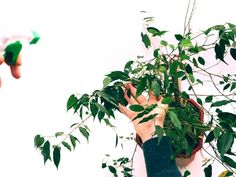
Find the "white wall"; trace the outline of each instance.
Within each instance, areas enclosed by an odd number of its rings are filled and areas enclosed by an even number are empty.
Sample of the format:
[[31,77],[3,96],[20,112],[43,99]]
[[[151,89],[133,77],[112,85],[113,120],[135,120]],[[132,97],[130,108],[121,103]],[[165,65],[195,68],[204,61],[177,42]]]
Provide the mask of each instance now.
[[[0,93],[0,133],[1,137],[0,154],[0,176],[8,177],[13,176],[56,177],[75,176],[90,177],[95,176],[100,177],[109,176],[106,171],[101,169],[101,163],[105,153],[109,153],[114,156],[124,153],[130,156],[133,144],[126,145],[129,151],[114,150],[114,133],[104,126],[91,125],[92,132],[89,145],[85,141],[72,153],[63,151],[60,167],[58,172],[50,162],[44,168],[42,156],[33,148],[33,136],[39,133],[49,135],[57,131],[66,130],[70,123],[77,120],[70,113],[66,113],[66,101],[71,93],[88,93],[102,86],[102,80],[109,71],[122,69],[125,62],[143,53],[140,37],[140,33],[142,29],[142,23],[139,11],[144,10],[148,11],[150,15],[155,17],[160,29],[165,29],[175,33],[182,32],[184,17],[187,4],[187,0],[178,1],[170,0],[139,0],[133,1],[121,0],[117,1],[101,0],[89,0],[85,1],[71,0],[53,0],[49,1],[43,0],[39,1],[33,0],[1,0],[1,6],[0,15],[1,19],[0,32],[13,31],[35,30],[40,34],[41,39],[37,46],[25,46],[23,53],[22,79],[18,80],[11,79],[7,66],[1,66],[0,72],[3,83]],[[198,0],[196,12],[192,24],[194,30],[203,29],[211,25],[227,22],[236,23],[235,12],[236,0],[219,1],[213,0]],[[142,152],[139,148],[135,160],[135,173],[137,177],[145,177],[145,170],[143,162]],[[131,125],[126,118],[120,116],[119,125],[119,131],[124,134],[133,130]],[[195,170],[191,177],[205,176],[199,170],[201,157],[188,167]]]

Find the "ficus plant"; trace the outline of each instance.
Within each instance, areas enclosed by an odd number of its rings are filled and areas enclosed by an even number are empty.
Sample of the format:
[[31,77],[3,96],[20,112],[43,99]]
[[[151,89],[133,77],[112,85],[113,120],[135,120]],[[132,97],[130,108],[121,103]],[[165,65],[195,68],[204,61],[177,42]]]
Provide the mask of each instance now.
[[[139,124],[152,120],[156,115],[149,113],[159,105],[140,106],[142,105],[128,105],[124,95],[124,84],[128,83],[132,83],[137,89],[136,97],[153,92],[155,96],[163,95],[162,104],[169,104],[169,109],[166,115],[164,127],[156,126],[155,134],[159,137],[159,143],[163,135],[168,136],[171,140],[174,153],[174,157],[192,157],[195,148],[200,146],[205,152],[209,154],[209,159],[203,164],[205,176],[210,177],[212,174],[212,163],[217,161],[225,167],[226,171],[220,175],[225,176],[235,176],[236,163],[233,157],[236,155],[233,149],[234,143],[236,136],[235,130],[236,126],[236,100],[234,100],[236,88],[236,74],[231,74],[226,71],[219,73],[211,70],[222,63],[231,69],[233,67],[226,62],[226,56],[232,60],[236,60],[236,25],[229,23],[213,26],[197,32],[191,32],[189,25],[191,18],[186,23],[183,34],[177,34],[171,35],[174,42],[169,42],[165,37],[170,33],[165,30],[161,30],[151,25],[152,17],[144,17],[144,29],[141,35],[141,39],[145,47],[152,53],[152,57],[148,59],[139,56],[137,59],[131,60],[126,63],[123,70],[116,70],[107,74],[103,81],[103,87],[94,91],[89,94],[86,93],[81,95],[73,94],[68,98],[67,105],[67,110],[72,111],[81,118],[80,122],[72,124],[68,133],[58,132],[53,136],[48,137],[40,135],[36,135],[34,139],[35,147],[41,152],[45,164],[48,160],[52,160],[57,169],[60,163],[62,149],[66,149],[72,151],[80,141],[74,132],[78,130],[85,139],[88,140],[91,132],[89,126],[86,122],[90,119],[97,120],[102,123],[103,122],[110,128],[115,129],[115,124],[112,124],[116,118],[116,114],[119,110],[118,105],[121,104],[127,106],[133,111],[138,113],[134,120],[143,117],[140,121]],[[105,159],[102,163],[102,168],[106,168],[115,176],[121,173],[126,177],[131,177],[133,169],[132,162],[133,158],[123,157],[113,160],[106,160],[111,157],[107,154]],[[203,93],[199,93],[196,88],[201,87],[209,88],[209,82],[216,91],[209,94]],[[135,139],[134,135],[127,135],[127,137],[122,137],[116,134],[115,141],[117,146],[119,139],[125,138],[132,141]],[[154,47],[153,41],[156,37],[160,41],[158,47]],[[203,55],[207,52],[212,53],[207,58]],[[192,172],[186,171],[184,176],[187,176]],[[209,146],[212,150],[207,149],[202,144]],[[127,96],[132,95],[128,89]],[[210,59],[212,64],[207,64]],[[193,104],[191,100],[197,101]],[[185,86],[181,88],[183,82]],[[56,139],[56,144],[52,137]],[[230,108],[226,111],[225,107]],[[204,119],[200,118],[204,115]]]

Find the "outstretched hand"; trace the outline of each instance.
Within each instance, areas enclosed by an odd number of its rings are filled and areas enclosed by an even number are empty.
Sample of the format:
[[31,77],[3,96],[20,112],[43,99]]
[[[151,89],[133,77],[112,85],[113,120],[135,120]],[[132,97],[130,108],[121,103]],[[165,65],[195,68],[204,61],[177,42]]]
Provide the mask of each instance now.
[[[10,68],[11,73],[13,77],[17,79],[20,78],[21,74],[20,71],[21,59],[21,55],[19,54],[16,65],[14,66],[9,66]],[[0,56],[0,65],[4,63],[4,57],[1,53]],[[0,87],[1,85],[1,77],[0,79]]]
[[[125,89],[125,98],[130,105],[134,105],[138,104],[144,106],[142,107],[147,107],[153,104],[157,104],[157,107],[149,113],[149,115],[154,114],[158,114],[155,118],[143,123],[138,124],[142,119],[144,117],[133,120],[137,115],[138,113],[132,111],[128,108],[120,104],[119,106],[119,110],[124,114],[132,121],[137,134],[141,137],[142,141],[144,142],[153,137],[155,130],[155,126],[159,125],[159,126],[163,127],[166,114],[168,110],[168,105],[164,104],[161,103],[162,99],[162,96],[160,96],[156,97],[153,93],[149,93],[149,98],[147,98],[143,95],[141,95],[136,98],[136,89],[133,85],[129,83],[124,85]],[[129,89],[131,92],[131,97],[130,95],[129,97],[127,93]],[[146,114],[145,117],[147,116]]]

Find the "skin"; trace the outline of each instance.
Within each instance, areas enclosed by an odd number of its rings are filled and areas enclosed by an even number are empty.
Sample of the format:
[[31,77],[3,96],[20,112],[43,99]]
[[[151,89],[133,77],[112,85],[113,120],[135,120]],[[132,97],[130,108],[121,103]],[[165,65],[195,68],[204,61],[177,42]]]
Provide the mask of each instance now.
[[[21,76],[20,70],[21,60],[21,55],[19,55],[15,66],[9,66],[10,68],[11,73],[14,78],[19,79]],[[4,58],[2,54],[0,54],[0,65],[4,63]],[[1,85],[1,77],[0,79],[0,87]]]
[[[129,104],[131,105],[138,104],[143,106],[146,107],[152,104],[156,104],[158,105],[150,114],[158,113],[156,114],[158,114],[155,118],[144,123],[137,124],[143,119],[141,118],[137,119],[133,121],[132,121],[133,119],[138,113],[132,111],[128,108],[120,104],[119,106],[119,110],[125,115],[133,122],[133,125],[137,134],[141,137],[142,141],[144,142],[152,138],[154,134],[155,130],[155,126],[160,125],[158,126],[163,127],[166,114],[168,110],[168,105],[164,104],[161,103],[162,99],[162,96],[156,97],[153,93],[149,93],[149,98],[147,98],[143,95],[138,96],[140,97],[135,98],[136,93],[136,89],[133,85],[129,83],[124,85],[125,89],[125,97]],[[131,91],[131,95],[129,98],[126,91],[130,90]],[[146,114],[145,117],[147,116]]]

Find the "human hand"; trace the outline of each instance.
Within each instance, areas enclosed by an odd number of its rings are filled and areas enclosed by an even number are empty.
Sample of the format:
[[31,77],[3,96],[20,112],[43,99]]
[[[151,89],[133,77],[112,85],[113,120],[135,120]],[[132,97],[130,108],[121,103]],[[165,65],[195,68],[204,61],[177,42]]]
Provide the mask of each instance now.
[[[143,95],[138,96],[140,97],[135,98],[136,93],[136,89],[133,85],[129,83],[124,85],[125,89],[125,98],[128,102],[130,105],[134,105],[138,104],[144,106],[142,107],[147,107],[153,104],[157,104],[157,107],[149,113],[149,115],[153,114],[158,114],[155,118],[143,123],[138,124],[144,117],[133,120],[137,115],[138,113],[132,111],[126,107],[120,104],[119,105],[119,110],[124,114],[132,121],[137,134],[141,137],[142,141],[144,142],[153,137],[153,136],[155,132],[155,126],[160,125],[158,126],[163,127],[166,114],[167,110],[168,110],[168,106],[167,104],[163,104],[161,103],[162,99],[162,96],[156,97],[153,93],[149,93],[149,97],[148,99]],[[131,91],[131,95],[130,97],[126,94],[129,89]],[[148,116],[148,115],[145,115],[145,117]]]
[[[22,62],[21,61],[21,56],[19,53],[16,64],[13,66],[9,66],[10,68],[11,73],[14,78],[19,79],[21,75],[20,70],[20,66]],[[4,63],[4,57],[1,53],[0,56],[0,65]],[[0,79],[0,88],[1,86],[1,77]]]

